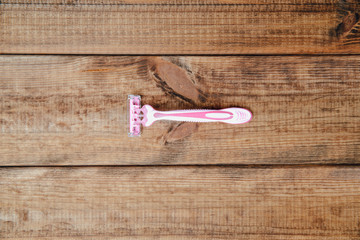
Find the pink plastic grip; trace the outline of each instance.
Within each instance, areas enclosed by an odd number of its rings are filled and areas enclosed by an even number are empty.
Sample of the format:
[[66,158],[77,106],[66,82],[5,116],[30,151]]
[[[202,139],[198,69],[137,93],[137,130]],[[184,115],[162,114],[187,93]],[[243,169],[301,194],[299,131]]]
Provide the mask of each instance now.
[[188,121],[191,122],[222,122],[232,124],[240,124],[248,122],[251,120],[252,116],[251,112],[249,110],[241,108],[229,108],[218,110],[186,110],[164,111],[158,111],[154,109],[149,105],[145,105],[142,109],[144,113],[144,118],[142,122],[144,126],[150,126],[154,122],[158,120]]

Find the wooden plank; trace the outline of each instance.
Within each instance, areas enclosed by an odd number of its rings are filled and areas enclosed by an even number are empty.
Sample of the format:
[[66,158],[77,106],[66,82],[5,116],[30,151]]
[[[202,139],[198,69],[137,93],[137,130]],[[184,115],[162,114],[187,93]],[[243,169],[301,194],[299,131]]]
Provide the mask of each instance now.
[[[360,162],[360,56],[336,56],[292,57],[270,56],[236,57],[153,57],[55,56],[0,56],[0,125],[0,165],[86,165],[209,164],[302,164],[319,163],[323,164],[346,163],[356,164]],[[220,123],[206,124],[166,122],[158,122],[145,130],[140,138],[127,137],[126,100],[128,94],[138,94],[143,96],[143,104],[149,104],[160,110],[208,108],[244,107],[250,109],[255,116],[251,122],[240,126]]]
[[177,239],[251,239],[353,240],[360,238],[360,168],[354,167],[268,168],[198,167],[111,167],[63,168],[0,168],[0,175],[0,224],[0,237],[8,239]]
[[50,1],[36,0],[3,0],[0,5],[0,53],[87,54],[259,54],[350,53],[360,53],[359,13],[360,11],[359,2],[355,0],[344,1],[340,0],[257,0],[253,1],[235,0],[126,0],[122,1],[110,0],[54,0]]

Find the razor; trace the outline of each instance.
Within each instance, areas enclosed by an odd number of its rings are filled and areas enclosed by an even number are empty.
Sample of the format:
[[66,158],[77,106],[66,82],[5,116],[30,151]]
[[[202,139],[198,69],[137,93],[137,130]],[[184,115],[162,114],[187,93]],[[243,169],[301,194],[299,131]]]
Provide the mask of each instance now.
[[191,122],[221,122],[231,124],[243,124],[249,122],[252,118],[252,114],[249,110],[242,108],[227,108],[219,110],[207,110],[203,109],[189,110],[183,110],[161,111],[155,110],[152,106],[148,105],[141,106],[141,97],[138,95],[128,95],[128,136],[140,136],[141,134],[142,126],[147,127],[151,126],[155,121],[160,120],[180,121]]

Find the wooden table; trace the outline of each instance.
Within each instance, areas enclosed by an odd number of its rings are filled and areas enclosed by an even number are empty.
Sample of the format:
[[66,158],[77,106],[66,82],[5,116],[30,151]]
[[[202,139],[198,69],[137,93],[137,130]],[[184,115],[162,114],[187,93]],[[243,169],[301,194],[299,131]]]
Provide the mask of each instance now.
[[[355,0],[256,0],[252,1],[236,0],[5,0],[0,2],[0,239],[211,239],[360,240],[360,56],[360,2]],[[203,108],[246,107],[254,113],[251,123],[239,126],[218,123],[210,124],[158,122],[145,130],[140,138],[128,138],[126,127],[126,99],[128,94],[140,94],[143,102],[161,110]]]

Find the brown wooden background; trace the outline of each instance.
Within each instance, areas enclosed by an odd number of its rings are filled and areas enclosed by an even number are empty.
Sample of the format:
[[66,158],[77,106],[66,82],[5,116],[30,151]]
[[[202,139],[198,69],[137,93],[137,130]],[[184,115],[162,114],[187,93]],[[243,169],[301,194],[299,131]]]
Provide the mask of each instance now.
[[[237,239],[360,240],[360,4],[358,0],[193,0],[2,0],[0,7],[0,239]],[[128,94],[140,94],[143,102],[161,110],[203,108],[245,107],[253,111],[254,117],[250,123],[240,126],[217,123],[211,124],[158,122],[145,130],[140,138],[128,138],[126,130],[126,99]]]

